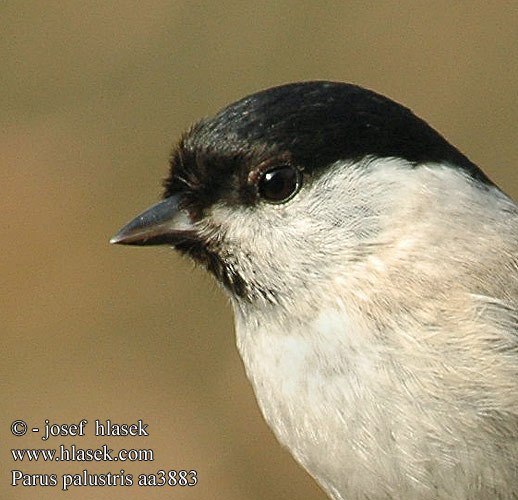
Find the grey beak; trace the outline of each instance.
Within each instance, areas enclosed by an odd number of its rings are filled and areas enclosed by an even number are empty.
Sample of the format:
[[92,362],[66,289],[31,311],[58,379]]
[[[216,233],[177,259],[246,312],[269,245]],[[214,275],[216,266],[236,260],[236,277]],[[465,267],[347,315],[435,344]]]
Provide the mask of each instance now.
[[138,245],[155,245],[168,244],[173,245],[178,242],[187,239],[191,239],[195,234],[194,228],[187,211],[183,209],[179,208],[179,196],[171,196],[151,207],[136,217],[123,227],[116,235],[111,238],[110,243],[115,244]]

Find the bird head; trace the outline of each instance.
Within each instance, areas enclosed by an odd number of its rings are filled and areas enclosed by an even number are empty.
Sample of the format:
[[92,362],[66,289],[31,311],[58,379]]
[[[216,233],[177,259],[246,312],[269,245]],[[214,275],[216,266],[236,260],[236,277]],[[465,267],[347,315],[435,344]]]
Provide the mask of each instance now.
[[[182,137],[173,152],[163,200],[132,220],[112,239],[113,243],[137,245],[168,244],[205,266],[240,304],[261,303],[267,305],[299,301],[303,292],[306,302],[317,300],[318,292],[327,288],[335,275],[357,277],[366,262],[379,267],[387,263],[387,248],[407,247],[417,226],[430,227],[430,216],[439,224],[442,217],[441,199],[463,191],[496,189],[482,171],[426,123],[400,104],[373,92],[354,85],[321,81],[289,84],[256,93],[228,106],[215,115],[196,124]],[[427,197],[434,208],[431,214],[421,209]]]

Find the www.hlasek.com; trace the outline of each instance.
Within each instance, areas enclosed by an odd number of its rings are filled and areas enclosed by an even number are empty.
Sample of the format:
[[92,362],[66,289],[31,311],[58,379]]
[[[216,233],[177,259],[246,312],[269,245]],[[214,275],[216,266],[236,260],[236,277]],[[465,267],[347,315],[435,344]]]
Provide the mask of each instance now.
[[62,461],[142,461],[154,461],[154,454],[152,449],[121,449],[114,456],[113,449],[108,448],[106,444],[97,449],[82,449],[73,444],[66,448],[63,444],[57,449],[11,449],[12,457],[14,461],[21,461],[25,460],[32,461]]
[[[89,486],[155,486],[194,486],[198,483],[197,471],[184,469],[157,470],[150,473],[142,473],[135,476],[122,469],[118,472],[92,473],[85,469],[80,473],[73,474],[65,473],[60,475],[56,474],[25,473],[17,468],[11,471],[11,486],[34,487],[34,486],[47,487],[57,486],[59,481],[64,492],[72,487]],[[121,449],[116,452],[105,444],[96,449],[78,447],[74,444],[67,446],[61,444],[59,448],[19,449],[11,449],[13,462],[90,462],[94,461],[127,462],[150,462],[155,460],[153,449]],[[148,425],[139,420],[134,424],[116,424],[107,419],[104,424],[95,420],[95,436],[115,436],[119,437],[130,436],[149,436],[147,429]],[[52,424],[46,419],[42,438],[45,442],[50,438],[68,436],[80,437],[86,435],[87,420],[83,419],[77,424]],[[40,433],[39,427],[30,428],[24,420],[15,420],[11,426],[12,434],[20,437],[25,435],[29,430],[34,433]]]

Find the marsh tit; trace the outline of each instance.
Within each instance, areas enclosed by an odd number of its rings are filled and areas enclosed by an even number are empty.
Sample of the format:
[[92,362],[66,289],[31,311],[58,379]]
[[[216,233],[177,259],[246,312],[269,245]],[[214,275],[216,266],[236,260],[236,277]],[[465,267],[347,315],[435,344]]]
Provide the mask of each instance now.
[[190,128],[173,152],[163,200],[131,221],[111,241],[133,245],[168,245],[189,256],[212,273],[227,292],[234,310],[237,345],[264,417],[278,439],[334,500],[518,500],[518,207],[476,165],[408,109],[383,96],[354,85],[328,82],[303,82],[269,89],[242,99]]

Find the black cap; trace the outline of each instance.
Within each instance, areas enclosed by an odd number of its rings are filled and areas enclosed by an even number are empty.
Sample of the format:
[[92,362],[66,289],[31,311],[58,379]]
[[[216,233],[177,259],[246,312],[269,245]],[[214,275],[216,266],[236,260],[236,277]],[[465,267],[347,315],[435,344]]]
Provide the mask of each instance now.
[[172,156],[170,177],[165,181],[165,197],[187,190],[194,206],[208,205],[226,193],[240,202],[252,201],[254,196],[246,192],[246,180],[251,168],[268,158],[279,157],[296,164],[308,174],[317,175],[338,160],[359,160],[368,156],[376,158],[401,158],[414,165],[430,162],[445,163],[464,170],[473,178],[488,185],[493,184],[479,168],[424,121],[407,108],[379,94],[352,84],[321,81],[288,84],[268,89],[246,97],[226,107],[214,116],[197,124],[182,139]]

